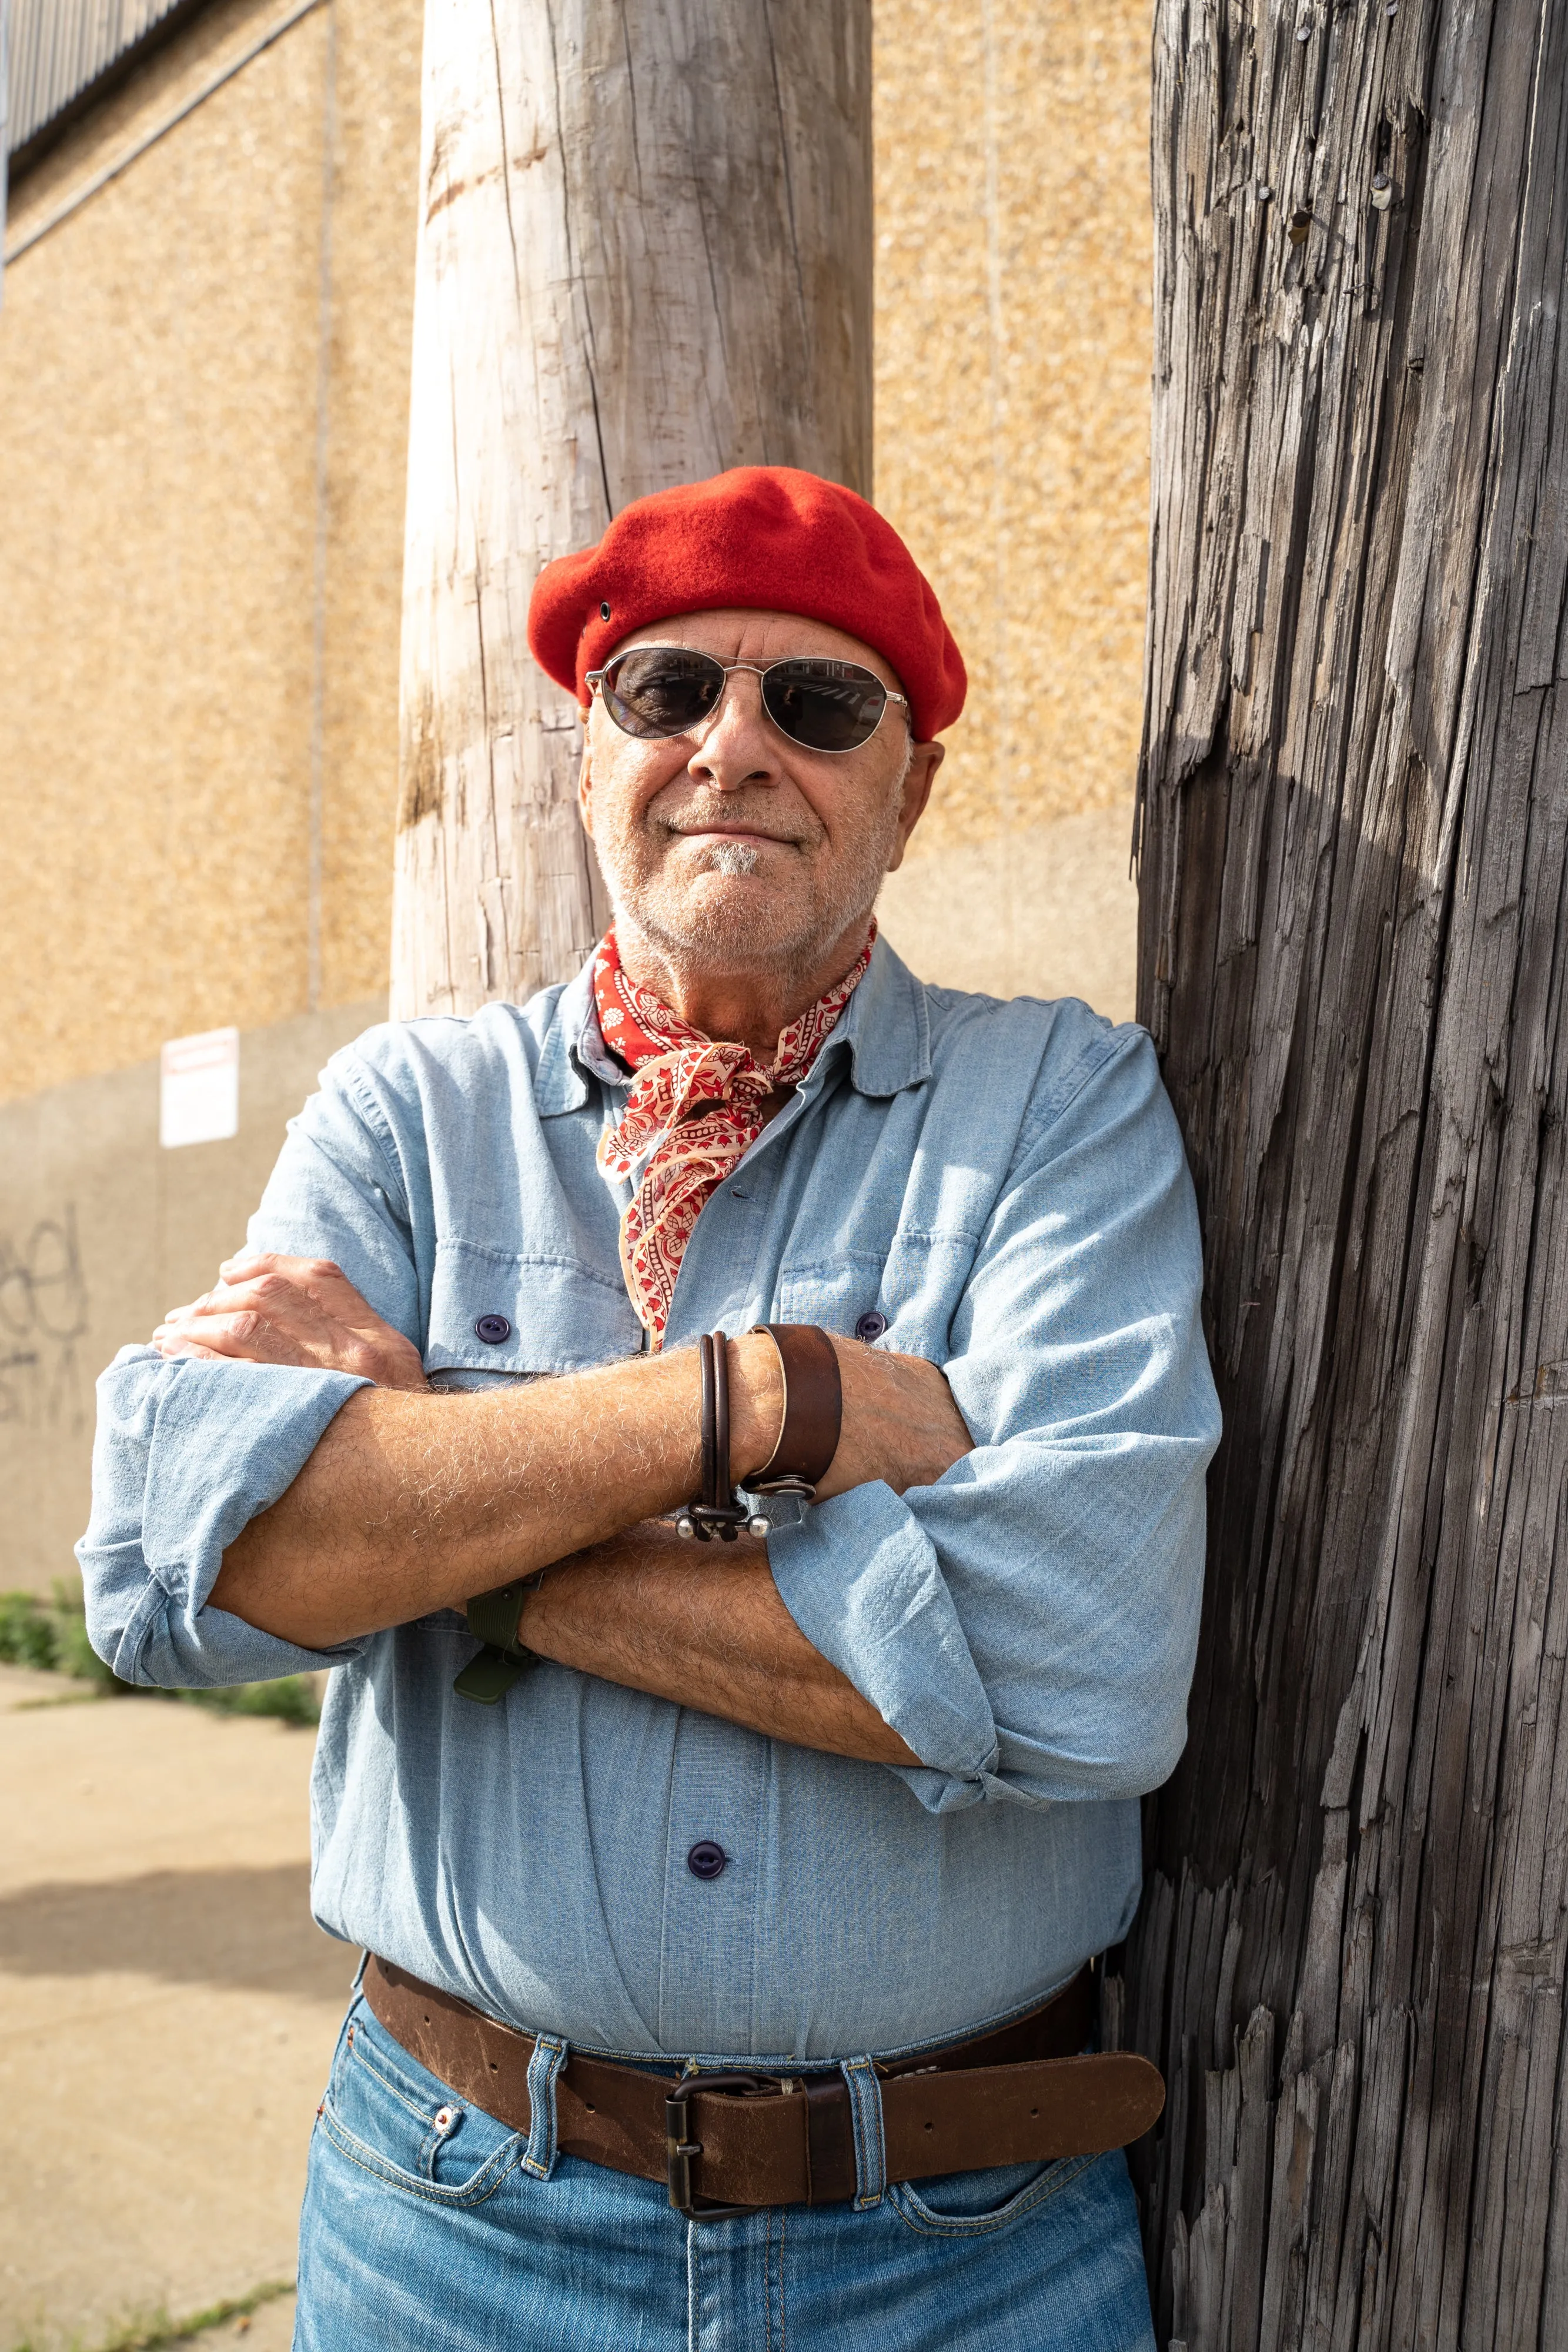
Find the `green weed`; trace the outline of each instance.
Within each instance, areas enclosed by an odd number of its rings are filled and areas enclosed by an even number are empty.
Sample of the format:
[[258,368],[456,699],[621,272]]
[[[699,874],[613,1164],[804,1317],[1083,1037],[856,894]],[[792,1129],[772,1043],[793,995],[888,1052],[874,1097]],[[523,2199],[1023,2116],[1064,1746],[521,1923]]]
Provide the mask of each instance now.
[[[267,2282],[245,2296],[221,2301],[198,2313],[175,2321],[164,2311],[125,2324],[94,2347],[91,2352],[166,2352],[225,2323],[247,2316],[267,2305],[294,2291],[294,2280]],[[14,2343],[11,2352],[39,2352],[32,2336]],[[81,2338],[74,2337],[69,2352],[87,2352]]]
[[208,1689],[154,1691],[121,1681],[97,1655],[89,1641],[81,1601],[57,1581],[51,1600],[19,1591],[0,1594],[0,1661],[44,1672],[54,1672],[86,1684],[96,1694],[163,1698],[200,1706],[221,1714],[270,1717],[298,1726],[314,1727],[319,1719],[314,1687],[307,1677],[292,1675],[267,1682]]

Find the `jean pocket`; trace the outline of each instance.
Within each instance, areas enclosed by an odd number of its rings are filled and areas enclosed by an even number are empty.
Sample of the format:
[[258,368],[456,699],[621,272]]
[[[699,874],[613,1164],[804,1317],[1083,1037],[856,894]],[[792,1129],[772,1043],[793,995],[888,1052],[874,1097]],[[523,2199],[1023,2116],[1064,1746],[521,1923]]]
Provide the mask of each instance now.
[[527,2137],[460,2100],[388,2035],[361,2001],[355,2005],[340,2039],[320,2117],[322,2129],[341,2156],[382,2180],[437,2205],[463,2208],[478,2204],[489,2197],[526,2153]]
[[896,2184],[888,2190],[888,2201],[908,2227],[921,2234],[976,2236],[1005,2231],[1054,2198],[1096,2159],[1092,2156],[1074,2156],[1038,2165],[1011,2166]]

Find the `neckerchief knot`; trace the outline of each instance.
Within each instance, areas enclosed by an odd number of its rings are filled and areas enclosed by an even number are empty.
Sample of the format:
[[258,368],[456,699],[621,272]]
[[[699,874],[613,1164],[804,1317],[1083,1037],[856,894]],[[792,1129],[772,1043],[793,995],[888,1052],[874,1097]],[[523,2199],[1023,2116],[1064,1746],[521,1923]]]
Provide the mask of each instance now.
[[633,1181],[632,1199],[622,1216],[619,1252],[629,1297],[656,1351],[663,1343],[679,1267],[699,1213],[763,1130],[762,1107],[770,1093],[802,1082],[869,965],[876,929],[873,919],[864,949],[848,973],[779,1034],[772,1065],[762,1065],[743,1044],[710,1040],[624,972],[612,928],[594,952],[593,986],[601,1028],[607,1045],[635,1075],[620,1123],[601,1138],[597,1163],[608,1181]]

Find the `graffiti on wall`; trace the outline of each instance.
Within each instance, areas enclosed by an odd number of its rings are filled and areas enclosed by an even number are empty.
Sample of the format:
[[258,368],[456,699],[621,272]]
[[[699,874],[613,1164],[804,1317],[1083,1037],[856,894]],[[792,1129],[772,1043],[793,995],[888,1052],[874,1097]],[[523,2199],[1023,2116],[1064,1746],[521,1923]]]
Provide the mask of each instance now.
[[0,1424],[80,1433],[87,1426],[87,1383],[83,1379],[78,1349],[89,1328],[89,1304],[81,1265],[74,1203],[67,1203],[59,1215],[39,1219],[22,1241],[0,1231]]

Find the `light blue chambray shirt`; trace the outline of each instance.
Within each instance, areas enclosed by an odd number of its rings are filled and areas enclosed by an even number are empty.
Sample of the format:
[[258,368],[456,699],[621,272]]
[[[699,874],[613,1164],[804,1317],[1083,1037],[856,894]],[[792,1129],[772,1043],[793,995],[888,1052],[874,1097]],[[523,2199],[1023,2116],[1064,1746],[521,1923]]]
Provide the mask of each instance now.
[[[449,1611],[318,1655],[267,1635],[206,1602],[226,1544],[288,1486],[358,1381],[342,1374],[123,1351],[100,1381],[92,1523],[79,1546],[93,1643],[121,1676],[147,1685],[222,1684],[334,1664],[313,1773],[313,1907],[321,1925],[522,2027],[608,2052],[798,2062],[907,2049],[1004,2017],[1037,2000],[1129,1927],[1140,1888],[1139,1796],[1166,1778],[1181,1749],[1201,1601],[1205,1473],[1219,1420],[1199,1324],[1199,1235],[1183,1150],[1147,1035],[1068,1002],[1002,1002],[921,985],[884,942],[806,1081],[703,1210],[681,1266],[666,1343],[779,1318],[850,1332],[871,1309],[887,1318],[881,1344],[943,1365],[977,1449],[932,1486],[898,1496],[877,1481],[809,1508],[776,1501],[768,1555],[789,1613],[923,1759],[896,1769],[811,1752],[548,1663],[489,1707],[454,1696],[452,1681],[476,1646]],[[629,1081],[603,1048],[587,974],[526,1004],[374,1029],[333,1058],[290,1133],[249,1234],[256,1247],[330,1257],[453,1387],[568,1371],[637,1352],[643,1338],[618,1266],[619,1192],[594,1162]],[[685,1861],[695,1841],[716,1840],[728,1864],[707,1883]],[[496,1314],[511,1325],[504,1345],[484,1345],[476,1323]]]

